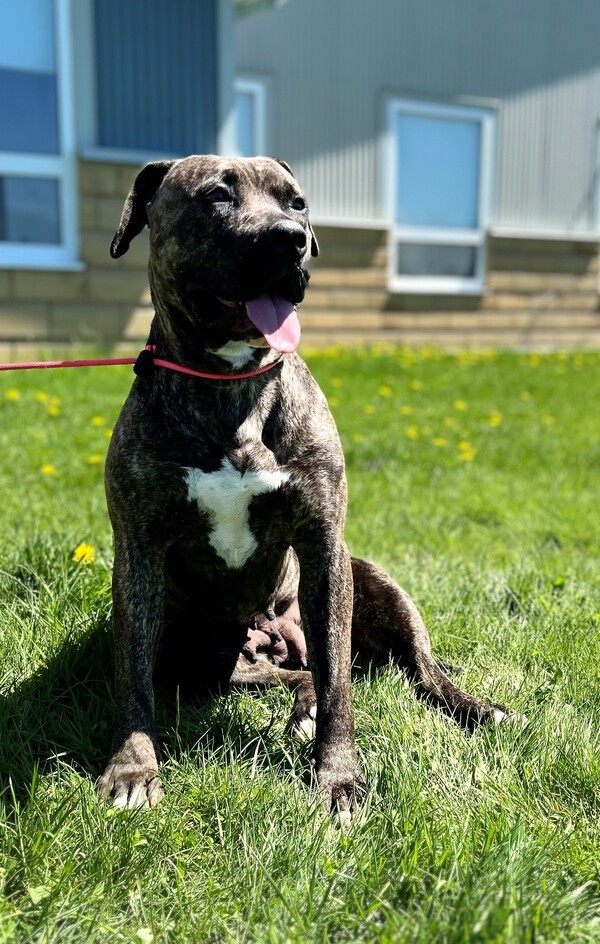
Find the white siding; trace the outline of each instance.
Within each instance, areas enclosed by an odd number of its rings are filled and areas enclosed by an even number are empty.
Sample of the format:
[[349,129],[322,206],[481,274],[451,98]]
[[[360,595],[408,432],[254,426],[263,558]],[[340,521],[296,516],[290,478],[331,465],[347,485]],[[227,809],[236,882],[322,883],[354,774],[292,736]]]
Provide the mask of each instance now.
[[271,100],[268,105],[268,137],[274,152],[292,162],[318,216],[347,221],[388,220],[391,211],[382,197],[381,178],[386,96],[423,97],[442,102],[473,101],[497,107],[498,121],[494,225],[509,228],[585,231],[594,228],[596,197],[594,186],[596,127],[600,114],[600,2],[594,0],[422,0],[291,0],[280,9],[242,21],[236,26],[238,71],[260,73],[270,78]]

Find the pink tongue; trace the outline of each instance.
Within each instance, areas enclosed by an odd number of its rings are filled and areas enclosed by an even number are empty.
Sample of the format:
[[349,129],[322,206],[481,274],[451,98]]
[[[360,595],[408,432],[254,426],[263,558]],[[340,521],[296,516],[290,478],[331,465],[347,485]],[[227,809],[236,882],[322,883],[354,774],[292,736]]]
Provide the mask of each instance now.
[[300,340],[301,330],[295,307],[291,301],[276,295],[263,294],[246,302],[246,311],[249,319],[263,335],[271,348],[284,353],[292,353],[297,347]]

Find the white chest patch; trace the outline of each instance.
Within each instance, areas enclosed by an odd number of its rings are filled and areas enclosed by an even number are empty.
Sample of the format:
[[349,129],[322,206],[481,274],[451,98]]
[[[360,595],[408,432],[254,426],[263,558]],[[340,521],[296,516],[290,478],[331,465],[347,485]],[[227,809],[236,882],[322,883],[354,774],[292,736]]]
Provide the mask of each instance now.
[[257,548],[257,541],[249,527],[249,506],[253,497],[277,490],[289,479],[288,473],[281,471],[247,471],[243,474],[236,470],[229,459],[225,458],[219,470],[208,473],[189,467],[184,470],[188,491],[188,500],[198,503],[198,507],[209,514],[212,527],[208,542],[231,569],[240,569]]

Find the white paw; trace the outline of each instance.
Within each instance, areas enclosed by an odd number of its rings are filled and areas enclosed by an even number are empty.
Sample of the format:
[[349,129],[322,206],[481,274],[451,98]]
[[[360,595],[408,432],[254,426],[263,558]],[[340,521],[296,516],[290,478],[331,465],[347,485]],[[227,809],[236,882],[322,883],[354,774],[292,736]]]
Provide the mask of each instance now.
[[317,706],[313,705],[308,710],[307,714],[298,722],[293,724],[292,731],[293,736],[302,741],[306,741],[314,739],[316,732],[316,720]]
[[528,722],[527,716],[516,712],[506,712],[496,708],[493,715],[494,723],[498,725],[506,723],[518,726],[522,728],[526,726]]

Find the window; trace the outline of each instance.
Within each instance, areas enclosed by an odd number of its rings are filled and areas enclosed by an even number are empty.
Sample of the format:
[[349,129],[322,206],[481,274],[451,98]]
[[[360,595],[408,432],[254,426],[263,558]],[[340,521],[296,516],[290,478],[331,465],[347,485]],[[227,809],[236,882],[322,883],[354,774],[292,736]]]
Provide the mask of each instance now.
[[390,286],[392,290],[422,292],[477,292],[483,290],[485,266],[485,231],[489,216],[494,119],[492,111],[470,107],[457,107],[396,100],[389,104],[391,188],[393,219],[390,240]]
[[76,254],[76,225],[74,199],[72,131],[67,85],[69,66],[66,39],[68,35],[68,0],[21,0],[5,6],[0,37],[0,263],[19,266],[58,265],[75,262]]
[[264,83],[257,80],[238,79],[235,83],[236,139],[236,153],[241,156],[248,157],[265,153],[265,88]]

